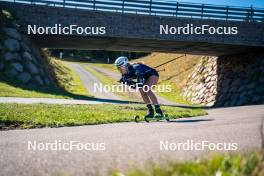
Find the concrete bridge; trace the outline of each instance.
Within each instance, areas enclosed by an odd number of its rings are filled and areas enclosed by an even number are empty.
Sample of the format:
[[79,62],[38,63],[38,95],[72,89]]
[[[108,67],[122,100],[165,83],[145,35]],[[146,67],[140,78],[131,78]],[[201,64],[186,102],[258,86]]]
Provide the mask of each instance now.
[[[249,52],[253,52],[264,49],[264,10],[260,9],[246,8],[223,7],[204,5],[190,5],[175,3],[168,3],[162,2],[167,6],[163,7],[161,2],[153,2],[143,6],[146,1],[137,0],[143,4],[129,4],[130,1],[137,2],[136,0],[129,0],[117,1],[119,5],[105,2],[101,2],[85,0],[78,1],[78,4],[70,4],[70,2],[64,1],[31,0],[29,1],[25,0],[24,3],[4,2],[0,2],[0,6],[14,11],[22,23],[21,29],[26,33],[28,32],[28,25],[40,27],[40,31],[47,29],[42,35],[38,34],[32,34],[32,30],[30,36],[40,47],[55,48],[72,48],[102,50],[114,50],[155,52],[170,52],[207,55],[228,55],[236,53]],[[206,25],[215,29],[219,27],[228,29],[232,28],[236,29],[233,34],[211,34],[207,31],[203,34],[182,34],[184,31],[177,27],[184,27],[188,26],[199,27]],[[94,34],[83,34],[79,35],[74,30],[72,34],[66,35],[53,34],[45,27],[54,27],[56,24],[66,28],[73,24],[79,27],[91,27],[88,31]],[[93,4],[82,4],[85,2],[93,2]],[[96,33],[97,30],[101,30],[101,34]],[[136,10],[130,7],[138,8]],[[175,9],[172,13],[171,9]],[[177,32],[181,32],[180,36]]]

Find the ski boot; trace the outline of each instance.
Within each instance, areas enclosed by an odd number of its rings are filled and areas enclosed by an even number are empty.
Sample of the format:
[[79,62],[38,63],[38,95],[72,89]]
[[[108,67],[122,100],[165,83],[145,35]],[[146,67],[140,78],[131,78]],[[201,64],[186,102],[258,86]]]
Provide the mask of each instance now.
[[166,119],[166,121],[169,121],[169,118],[167,114],[164,114],[160,107],[160,105],[155,105],[155,109],[156,115],[154,117],[157,121],[161,120]]
[[164,115],[160,107],[160,105],[155,105],[155,111],[156,113],[155,118],[163,118],[164,116]]
[[152,119],[154,118],[154,111],[151,104],[149,104],[147,105],[148,111],[147,116],[146,114],[144,118],[146,122],[148,122]]
[[[154,111],[151,104],[147,104],[148,112],[144,117],[144,119],[147,123],[148,122],[154,118]],[[140,117],[137,115],[133,118],[136,120],[134,121],[138,123],[140,121]]]

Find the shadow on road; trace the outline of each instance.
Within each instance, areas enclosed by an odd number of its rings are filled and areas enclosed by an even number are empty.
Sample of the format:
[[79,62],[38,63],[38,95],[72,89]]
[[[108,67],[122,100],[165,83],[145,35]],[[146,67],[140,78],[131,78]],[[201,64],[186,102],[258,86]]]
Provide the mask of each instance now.
[[212,121],[215,119],[190,119],[186,120],[188,119],[184,120],[174,119],[176,120],[171,120],[168,122],[182,123],[187,123],[202,122]]
[[164,106],[174,107],[183,108],[198,109],[211,109],[212,107],[201,106],[189,105],[180,104],[174,105],[172,105],[160,104]]

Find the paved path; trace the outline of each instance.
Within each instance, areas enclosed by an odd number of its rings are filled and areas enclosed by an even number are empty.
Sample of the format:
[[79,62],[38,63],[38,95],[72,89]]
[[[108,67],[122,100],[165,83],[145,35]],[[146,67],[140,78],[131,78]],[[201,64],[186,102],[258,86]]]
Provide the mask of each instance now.
[[[261,143],[259,126],[264,116],[264,105],[258,106],[249,106],[230,108],[225,108],[208,110],[209,115],[187,119],[187,118],[171,122],[135,123],[121,123],[98,125],[75,127],[51,128],[26,130],[20,130],[0,131],[0,166],[1,170],[0,175],[11,176],[22,175],[51,175],[57,173],[61,173],[75,175],[95,175],[96,172],[106,175],[108,169],[115,167],[123,169],[129,168],[131,165],[142,166],[150,160],[161,162],[165,159],[187,160],[204,155],[209,150],[197,151],[160,151],[160,140],[167,141],[174,143],[186,142],[188,140],[192,140],[196,142],[208,141],[212,143],[237,143],[238,151],[246,151],[260,147]],[[83,143],[105,143],[106,150],[104,151],[37,151],[28,150],[28,141],[41,143],[42,142],[50,143],[56,140],[58,140],[62,143],[68,143],[71,141],[77,141]]]
[[101,83],[99,79],[94,75],[88,71],[86,70],[78,64],[76,63],[69,63],[69,66],[76,71],[78,75],[79,75],[81,80],[88,92],[96,98],[110,99],[115,100],[121,100],[120,98],[113,93],[112,92],[100,91],[102,92],[96,91],[95,92],[94,86],[95,84],[99,85]]

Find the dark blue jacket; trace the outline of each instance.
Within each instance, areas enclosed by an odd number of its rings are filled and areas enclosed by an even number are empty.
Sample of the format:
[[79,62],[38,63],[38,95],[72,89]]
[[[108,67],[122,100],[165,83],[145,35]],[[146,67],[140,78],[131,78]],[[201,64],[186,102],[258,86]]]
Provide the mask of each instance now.
[[[139,85],[144,85],[145,81],[148,80],[149,77],[153,75],[158,76],[159,76],[158,72],[154,69],[148,66],[143,64],[138,63],[136,64],[130,64],[128,67],[127,73],[123,75],[120,81],[120,82],[127,83],[129,85],[136,85],[134,84],[139,83]],[[135,79],[137,80],[136,82],[131,79]]]

